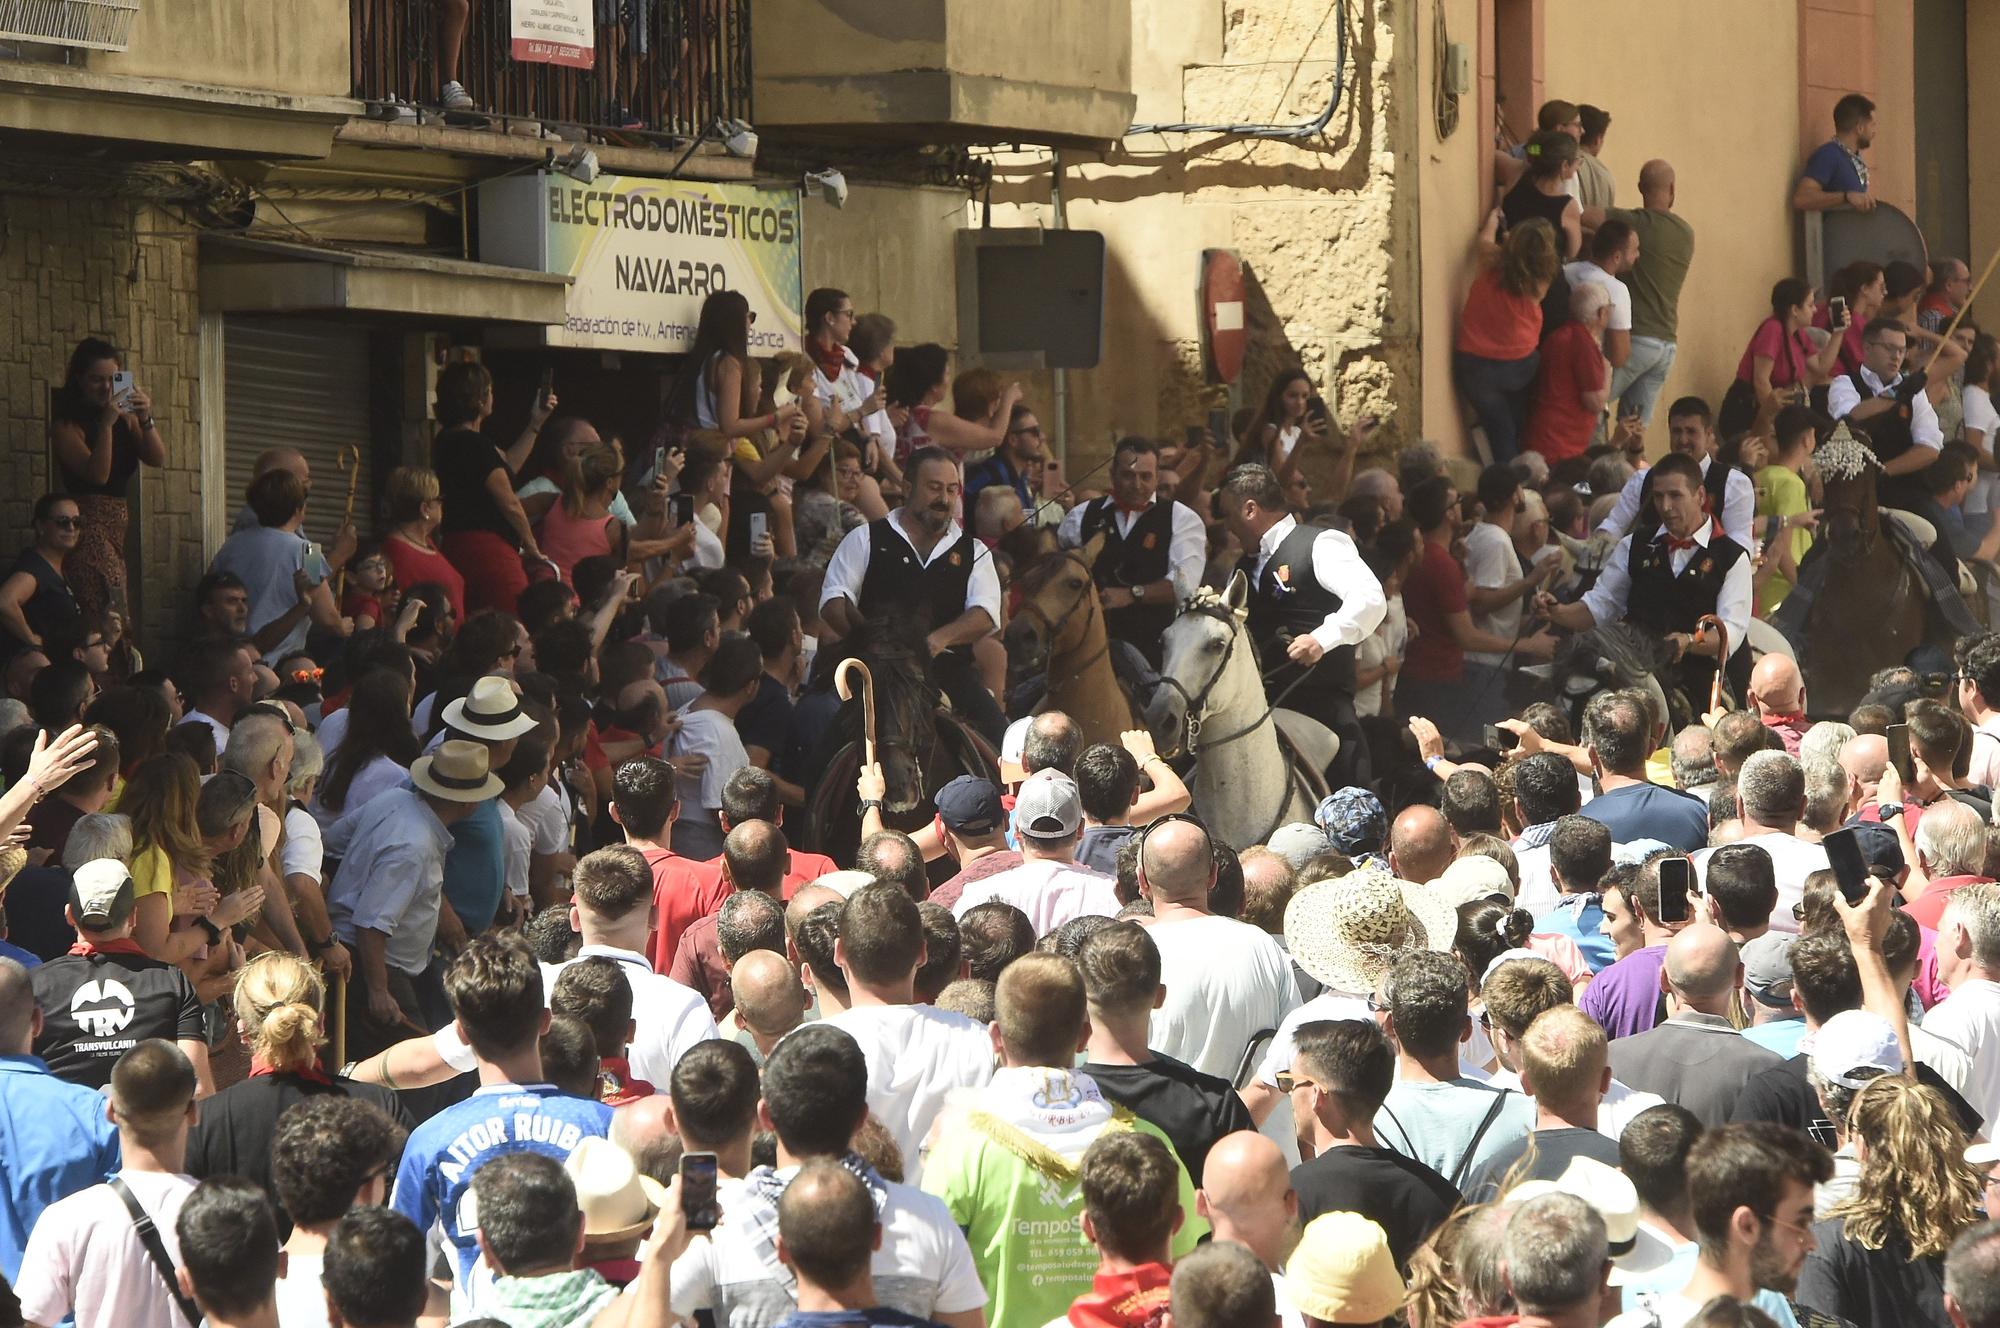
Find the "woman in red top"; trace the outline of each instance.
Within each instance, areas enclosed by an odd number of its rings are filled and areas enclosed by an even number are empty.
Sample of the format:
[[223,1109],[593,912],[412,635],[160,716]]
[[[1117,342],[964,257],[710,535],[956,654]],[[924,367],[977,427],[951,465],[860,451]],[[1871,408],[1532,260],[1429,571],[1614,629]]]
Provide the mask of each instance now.
[[1484,632],[1472,624],[1464,571],[1450,549],[1458,533],[1459,495],[1449,480],[1439,475],[1418,485],[1406,496],[1405,511],[1423,534],[1422,558],[1401,591],[1411,634],[1394,696],[1398,715],[1428,717],[1448,740],[1468,745],[1481,741],[1484,724],[1510,713],[1501,668],[1466,661],[1467,650],[1513,655],[1519,661],[1545,660],[1553,655],[1554,638],[1545,630],[1523,635],[1517,642]]
[[1501,216],[1497,208],[1488,218],[1476,244],[1481,268],[1473,282],[1457,330],[1453,359],[1454,379],[1464,400],[1474,412],[1496,462],[1510,461],[1517,455],[1539,362],[1537,350],[1542,326],[1541,301],[1559,269],[1555,232],[1547,222],[1535,217],[1511,228],[1503,247],[1496,239]]
[[564,584],[572,584],[573,568],[585,558],[615,554],[622,565],[627,537],[623,524],[611,514],[611,504],[618,492],[624,466],[616,448],[599,444],[567,464],[561,499],[543,515],[537,534],[545,555],[555,562]]
[[[1751,384],[1759,412],[1773,415],[1786,401],[1801,400],[1806,389],[1823,382],[1836,372],[1844,343],[1843,336],[1830,335],[1823,346],[1817,345],[1807,330],[1815,322],[1816,304],[1814,288],[1799,278],[1784,278],[1774,285],[1771,295],[1771,315],[1758,326],[1738,365],[1735,380]],[[1840,332],[1858,324],[1851,320],[1843,323]]]
[[455,620],[464,618],[465,581],[457,569],[432,540],[442,517],[439,479],[428,467],[396,467],[387,481],[387,497],[391,529],[382,546],[391,563],[395,584],[406,588],[429,582],[444,588]]

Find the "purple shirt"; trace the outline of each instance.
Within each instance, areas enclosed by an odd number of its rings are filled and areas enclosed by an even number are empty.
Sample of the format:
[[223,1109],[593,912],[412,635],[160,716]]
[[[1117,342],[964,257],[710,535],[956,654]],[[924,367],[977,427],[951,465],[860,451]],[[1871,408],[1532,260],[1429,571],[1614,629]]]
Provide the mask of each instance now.
[[1579,1007],[1601,1025],[1610,1040],[1650,1031],[1659,1022],[1662,997],[1660,982],[1667,947],[1661,945],[1643,948],[1617,960],[1598,973],[1585,990]]

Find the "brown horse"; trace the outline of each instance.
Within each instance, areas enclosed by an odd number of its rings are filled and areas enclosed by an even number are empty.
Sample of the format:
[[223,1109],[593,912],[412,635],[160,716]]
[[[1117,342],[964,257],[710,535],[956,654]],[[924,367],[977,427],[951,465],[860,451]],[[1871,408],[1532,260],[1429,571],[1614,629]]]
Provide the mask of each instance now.
[[1910,651],[1926,642],[1930,597],[1923,580],[1885,530],[1876,494],[1877,467],[1866,463],[1852,476],[1826,475],[1816,558],[1826,560],[1826,574],[1805,621],[1805,638],[1798,656],[1814,712],[1846,715],[1867,692],[1870,677],[1879,669],[1903,663]]
[[1054,551],[1016,574],[1015,585],[1022,596],[1004,635],[1011,672],[1023,676],[1045,672],[1049,685],[1041,708],[1066,712],[1082,726],[1088,743],[1117,743],[1119,733],[1139,725],[1113,668],[1110,642],[1092,569],[1105,540],[1101,534],[1079,549]]

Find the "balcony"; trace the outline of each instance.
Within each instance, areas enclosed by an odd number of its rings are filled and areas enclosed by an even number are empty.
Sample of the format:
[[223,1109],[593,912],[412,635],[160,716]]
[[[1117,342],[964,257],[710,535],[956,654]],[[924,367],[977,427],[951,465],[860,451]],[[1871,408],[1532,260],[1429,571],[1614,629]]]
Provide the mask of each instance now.
[[[518,61],[511,55],[510,5],[492,0],[472,0],[458,77],[484,117],[584,128],[596,139],[635,146],[655,145],[662,139],[686,139],[721,120],[750,120],[750,0],[617,0],[620,21],[595,27],[594,63],[588,68]],[[350,0],[353,95],[380,108],[405,103],[434,108],[440,99],[438,0]],[[478,125],[479,116],[453,116],[448,121]],[[416,111],[390,111],[412,119]]]
[[758,0],[755,92],[760,130],[792,130],[798,134],[931,142],[1101,143],[1121,137],[1132,117],[1131,5],[1090,0]]
[[137,0],[0,0],[0,41],[42,43],[57,46],[122,52],[129,44],[132,21],[139,7]]

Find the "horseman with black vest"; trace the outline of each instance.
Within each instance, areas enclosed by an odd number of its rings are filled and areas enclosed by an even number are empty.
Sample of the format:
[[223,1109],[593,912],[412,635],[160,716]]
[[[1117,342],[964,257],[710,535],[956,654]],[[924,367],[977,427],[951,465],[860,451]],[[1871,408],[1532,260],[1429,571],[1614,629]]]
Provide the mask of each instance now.
[[1268,466],[1251,462],[1231,469],[1217,493],[1222,518],[1245,552],[1239,566],[1249,583],[1247,630],[1259,653],[1267,698],[1322,722],[1340,737],[1340,751],[1327,775],[1335,787],[1369,784],[1372,772],[1367,745],[1354,708],[1355,647],[1378,627],[1387,609],[1382,585],[1360,557],[1351,538],[1340,531],[1300,523],[1290,514],[1278,478]]
[[[1713,431],[1713,416],[1707,403],[1701,397],[1687,396],[1674,401],[1668,414],[1670,452],[1688,456],[1698,466],[1698,486],[1705,492],[1707,509],[1721,527],[1722,533],[1745,549],[1754,547],[1751,531],[1756,502],[1755,487],[1751,477],[1740,469],[1715,464],[1717,441]],[[1610,515],[1597,527],[1595,543],[1606,548],[1639,528],[1650,535],[1656,523],[1644,516],[1657,467],[1634,474],[1625,484]]]
[[1865,435],[1882,467],[1877,479],[1877,504],[1912,512],[1931,522],[1937,530],[1931,553],[1955,576],[1957,559],[1950,553],[1942,523],[1945,514],[1933,498],[1924,473],[1940,457],[1944,435],[1926,390],[1923,372],[1902,372],[1909,344],[1906,328],[1894,319],[1876,318],[1863,329],[1863,364],[1854,372],[1834,378],[1828,386],[1827,412],[1837,421],[1845,419],[1852,431]]
[[837,547],[825,571],[819,611],[830,638],[849,635],[863,620],[906,619],[922,624],[933,679],[961,717],[997,745],[1005,729],[1005,716],[981,680],[971,654],[972,644],[996,630],[1002,617],[999,580],[988,550],[954,519],[963,489],[958,461],[940,448],[916,450],[904,468],[909,490],[903,505],[882,518],[848,532]]
[[1700,618],[1713,614],[1726,628],[1729,676],[1738,698],[1746,694],[1750,656],[1744,644],[1752,607],[1752,560],[1746,548],[1728,536],[1712,514],[1699,463],[1685,451],[1665,456],[1646,473],[1652,478],[1650,498],[1662,524],[1657,528],[1624,536],[1615,547],[1597,580],[1578,603],[1560,604],[1546,591],[1536,596],[1537,613],[1559,627],[1578,632],[1622,621],[1660,642],[1666,663],[1658,672],[1679,687],[1698,712],[1706,709],[1719,645],[1714,633],[1697,633]]
[[1073,507],[1058,528],[1059,541],[1066,548],[1079,548],[1101,535],[1105,539],[1092,570],[1110,637],[1139,649],[1155,670],[1162,664],[1163,635],[1175,618],[1178,605],[1200,586],[1207,554],[1207,532],[1199,515],[1181,502],[1156,497],[1159,470],[1157,445],[1142,437],[1126,437],[1117,443],[1110,468],[1111,494]]

